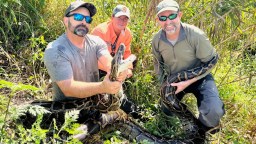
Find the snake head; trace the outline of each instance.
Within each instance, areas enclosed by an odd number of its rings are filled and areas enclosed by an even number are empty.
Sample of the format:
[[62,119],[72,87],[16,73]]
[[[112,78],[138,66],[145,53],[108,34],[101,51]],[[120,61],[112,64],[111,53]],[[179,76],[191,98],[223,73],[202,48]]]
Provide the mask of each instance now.
[[112,60],[111,64],[111,68],[110,79],[111,81],[115,81],[117,78],[119,73],[119,69],[120,65],[122,62],[123,57],[125,49],[127,48],[125,46],[122,42],[119,47],[118,48],[118,49],[115,55]]

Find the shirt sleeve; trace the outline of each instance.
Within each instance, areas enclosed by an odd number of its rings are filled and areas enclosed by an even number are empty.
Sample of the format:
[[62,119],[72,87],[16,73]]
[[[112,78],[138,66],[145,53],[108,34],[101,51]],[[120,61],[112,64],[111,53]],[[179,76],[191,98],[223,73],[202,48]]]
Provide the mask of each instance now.
[[52,48],[48,48],[45,50],[44,59],[44,63],[50,76],[52,81],[54,82],[58,81],[65,80],[72,78],[73,74],[73,73],[70,61],[69,60],[61,50],[58,49],[61,49],[61,46],[59,46],[55,48],[51,47],[51,45],[49,46]]
[[108,50],[106,42],[100,38],[98,38],[97,43],[97,58],[100,59],[98,58],[104,55],[110,55],[109,51]]
[[196,40],[196,57],[202,61],[203,62],[207,62],[213,58],[216,54],[215,48],[212,45],[209,39],[204,32],[200,31],[202,32],[199,32]]
[[102,39],[104,39],[103,33],[102,33],[98,27],[96,27],[92,30],[91,34],[97,36],[98,36]]
[[158,50],[158,42],[157,37],[158,39],[157,35],[153,38],[152,43],[152,50],[153,60],[154,66],[154,70],[157,76],[159,81],[162,82],[163,82],[165,76],[164,72],[164,68],[163,63],[164,63],[161,55],[159,51]]

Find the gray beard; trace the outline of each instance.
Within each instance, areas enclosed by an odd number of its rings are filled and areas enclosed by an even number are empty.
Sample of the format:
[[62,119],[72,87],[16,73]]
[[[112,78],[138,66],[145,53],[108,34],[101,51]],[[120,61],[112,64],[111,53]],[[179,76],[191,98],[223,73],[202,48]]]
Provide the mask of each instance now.
[[70,22],[69,21],[69,25],[68,25],[70,30],[74,29],[73,33],[78,36],[80,37],[84,37],[89,31],[88,27],[87,26],[82,24],[78,25],[75,27],[74,28]]
[[75,28],[74,33],[75,34],[78,36],[83,37],[90,31],[88,29],[84,24],[83,27],[79,26]]
[[175,28],[173,30],[169,31],[165,30],[167,29],[165,27],[164,30],[167,34],[174,34],[177,30],[177,25],[173,24],[168,24],[171,25]]

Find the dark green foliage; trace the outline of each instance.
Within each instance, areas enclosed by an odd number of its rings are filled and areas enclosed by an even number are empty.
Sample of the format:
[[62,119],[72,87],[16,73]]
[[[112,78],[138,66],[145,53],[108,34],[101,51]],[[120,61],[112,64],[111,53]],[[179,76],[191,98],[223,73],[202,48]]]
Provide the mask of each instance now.
[[5,1],[0,1],[0,10],[1,8],[0,17],[1,21],[0,22],[0,30],[2,37],[1,35],[0,40],[3,44],[3,47],[7,50],[12,53],[15,53],[20,50],[22,44],[28,43],[28,39],[35,36],[36,32],[37,32],[40,25],[42,24],[43,20],[39,11],[43,8],[45,0],[36,1],[30,0],[32,1],[24,0],[3,0]]

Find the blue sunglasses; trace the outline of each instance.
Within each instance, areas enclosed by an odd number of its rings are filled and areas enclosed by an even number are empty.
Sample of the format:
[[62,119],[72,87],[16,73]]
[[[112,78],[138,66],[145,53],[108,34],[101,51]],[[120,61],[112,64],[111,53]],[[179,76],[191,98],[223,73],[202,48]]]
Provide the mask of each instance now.
[[74,20],[79,21],[83,21],[81,20],[85,19],[86,23],[90,24],[92,21],[93,20],[92,17],[88,16],[85,16],[81,14],[77,13],[74,13],[67,16],[68,17],[74,16]]

